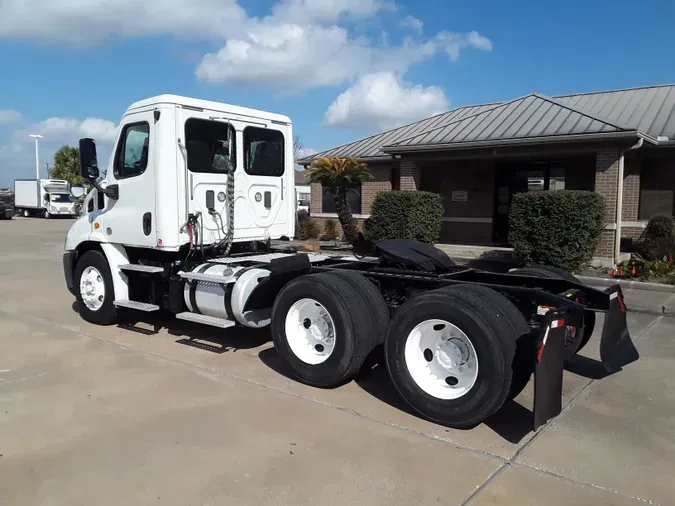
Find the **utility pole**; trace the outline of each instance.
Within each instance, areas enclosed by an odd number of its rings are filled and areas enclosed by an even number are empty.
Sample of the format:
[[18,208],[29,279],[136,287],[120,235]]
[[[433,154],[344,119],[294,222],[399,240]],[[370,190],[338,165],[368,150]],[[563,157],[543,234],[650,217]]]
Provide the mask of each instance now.
[[35,143],[35,159],[36,175],[36,179],[38,180],[40,179],[39,172],[39,160],[38,145],[39,139],[43,138],[43,136],[38,134],[31,134],[30,137],[34,139]]

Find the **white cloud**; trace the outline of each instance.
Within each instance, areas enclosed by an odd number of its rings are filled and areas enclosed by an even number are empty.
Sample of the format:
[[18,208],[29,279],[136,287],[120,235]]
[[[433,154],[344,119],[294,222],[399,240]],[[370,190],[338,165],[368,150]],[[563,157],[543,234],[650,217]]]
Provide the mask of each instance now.
[[0,125],[6,125],[16,123],[22,122],[22,115],[18,111],[12,110],[0,110]]
[[453,60],[457,58],[461,50],[470,47],[483,50],[491,49],[490,40],[475,32],[468,34],[442,32],[432,38],[426,39],[408,37],[398,46],[383,44],[376,45],[370,40],[363,38],[351,38],[347,28],[336,26],[281,24],[269,19],[249,27],[246,38],[238,39],[229,39],[220,51],[205,55],[196,72],[198,78],[206,82],[222,84],[248,84],[294,90],[301,90],[321,86],[338,85],[354,81],[358,77],[369,73],[382,71],[404,73],[415,63],[428,59],[440,52],[446,52]]
[[401,28],[410,29],[418,33],[418,34],[422,34],[423,30],[423,22],[417,18],[411,15],[407,15],[404,19],[400,21],[399,25]]
[[493,47],[491,40],[475,31],[470,32],[467,34],[461,34],[444,31],[438,34],[435,39],[438,46],[446,51],[452,61],[456,61],[459,57],[461,50],[470,47],[478,50],[487,51],[491,51]]
[[8,143],[0,148],[0,186],[13,186],[13,179],[34,177],[35,171],[35,163],[33,141],[29,134],[39,134],[43,136],[39,141],[39,150],[40,168],[42,177],[46,177],[46,163],[52,164],[54,153],[63,145],[77,146],[78,140],[83,137],[90,137],[96,140],[99,153],[99,160],[105,163],[100,166],[107,169],[107,162],[116,135],[117,125],[111,121],[94,117],[81,120],[73,118],[66,118],[52,117],[31,125],[24,125],[10,133]]
[[250,28],[246,39],[230,39],[220,51],[205,55],[196,72],[199,79],[212,83],[226,83],[262,85],[287,89],[334,85],[353,79],[370,62],[370,49],[365,42],[351,40],[346,29],[336,26],[326,27],[264,22]]
[[31,126],[14,132],[12,138],[14,142],[21,142],[25,139],[27,139],[29,134],[38,134],[44,137],[40,142],[59,143],[70,143],[75,144],[80,138],[85,137],[95,138],[97,142],[112,143],[115,137],[117,126],[114,122],[98,118],[88,118],[84,120],[80,120],[73,118],[67,118],[51,117]]
[[394,11],[396,8],[394,3],[384,0],[282,0],[272,8],[272,17],[283,23],[303,24],[322,23],[333,23],[339,21],[341,17],[364,18],[372,16],[383,10]]
[[43,42],[58,42],[86,46],[97,44],[114,35],[125,37],[170,34],[182,38],[198,38],[225,37],[238,31],[247,17],[245,10],[240,7],[236,0],[164,0],[153,2],[139,2],[135,0],[109,0],[105,1],[79,0],[1,0],[0,5],[0,37],[35,40]]
[[404,82],[397,74],[384,72],[364,75],[354,85],[338,96],[325,113],[324,124],[332,126],[365,127],[377,130],[387,130],[449,110],[449,102],[441,88],[434,86],[411,85]]
[[303,147],[298,150],[296,154],[297,155],[297,159],[300,159],[314,154],[318,152],[318,151],[312,148],[307,148]]

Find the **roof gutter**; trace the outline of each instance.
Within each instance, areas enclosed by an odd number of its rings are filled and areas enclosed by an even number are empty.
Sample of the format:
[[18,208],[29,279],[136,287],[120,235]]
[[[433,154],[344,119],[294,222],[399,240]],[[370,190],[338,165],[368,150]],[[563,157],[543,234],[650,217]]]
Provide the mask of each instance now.
[[452,151],[479,148],[502,147],[521,146],[551,144],[563,144],[587,141],[605,141],[642,138],[654,144],[659,144],[656,140],[651,137],[636,131],[628,131],[626,132],[619,132],[588,134],[580,134],[556,136],[516,139],[510,139],[491,141],[478,141],[462,143],[435,144],[412,146],[401,146],[391,145],[382,147],[381,150],[386,153],[397,154],[436,151]]
[[638,142],[632,146],[620,152],[618,172],[617,192],[616,211],[616,224],[614,250],[614,265],[618,263],[620,256],[620,250],[622,226],[623,189],[625,157],[625,153],[629,151],[638,149],[642,147],[645,139],[641,135]]
[[[382,156],[359,157],[354,157],[363,162],[370,162],[391,161],[392,157],[389,155],[380,155]],[[313,160],[322,156],[334,156],[332,155],[315,154],[309,157],[297,160],[296,163],[298,165],[309,166],[313,161]],[[341,157],[337,156],[340,158],[353,158],[351,157]]]

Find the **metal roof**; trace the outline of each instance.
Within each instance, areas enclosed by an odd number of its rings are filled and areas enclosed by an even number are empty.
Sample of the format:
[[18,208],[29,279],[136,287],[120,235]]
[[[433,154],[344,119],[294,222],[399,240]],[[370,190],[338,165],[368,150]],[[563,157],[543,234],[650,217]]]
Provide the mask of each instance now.
[[398,141],[428,130],[446,125],[456,120],[490,109],[499,103],[474,106],[466,106],[407,125],[359,140],[319,153],[300,159],[298,163],[310,163],[313,158],[320,156],[355,157],[366,160],[370,160],[379,158],[390,159],[390,156],[381,151],[382,146]]
[[602,118],[611,122],[617,122],[655,138],[664,137],[675,140],[675,85],[651,86],[650,87],[562,96],[555,97],[560,103],[587,111],[591,115]]
[[443,127],[438,127],[431,130],[383,147],[384,151],[398,151],[402,149],[387,149],[435,145],[461,144],[466,145],[479,142],[496,142],[510,140],[594,134],[605,134],[630,131],[631,129],[599,119],[579,110],[559,103],[553,99],[537,94],[533,94],[494,106],[489,110],[457,120]]
[[390,159],[389,152],[400,151],[417,146],[453,145],[460,148],[492,143],[501,144],[517,141],[524,142],[545,142],[553,140],[598,137],[627,135],[631,132],[638,133],[654,142],[659,141],[675,139],[675,85],[658,86],[550,97],[535,93],[507,102],[463,107],[408,125],[352,142],[299,160],[300,164],[308,164],[317,156],[357,157],[365,161],[383,160]]

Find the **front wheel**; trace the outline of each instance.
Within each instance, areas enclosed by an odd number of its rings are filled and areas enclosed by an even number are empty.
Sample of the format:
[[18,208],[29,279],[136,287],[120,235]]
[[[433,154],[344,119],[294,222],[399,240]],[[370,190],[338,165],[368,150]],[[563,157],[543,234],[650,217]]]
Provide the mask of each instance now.
[[86,321],[100,325],[110,325],[116,323],[119,317],[117,308],[114,304],[114,288],[111,273],[105,256],[100,251],[88,251],[81,256],[77,263],[75,270],[75,276],[76,296],[81,317]]

